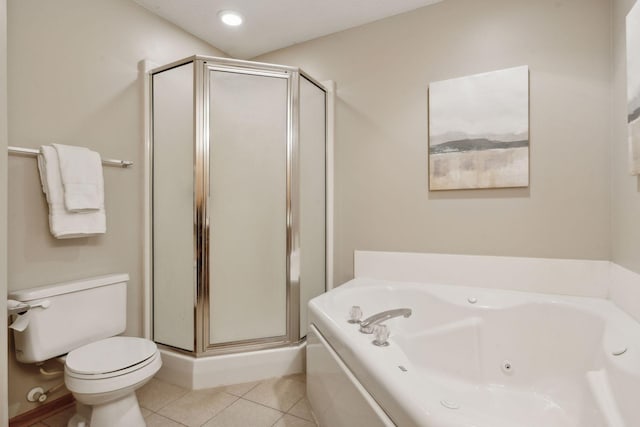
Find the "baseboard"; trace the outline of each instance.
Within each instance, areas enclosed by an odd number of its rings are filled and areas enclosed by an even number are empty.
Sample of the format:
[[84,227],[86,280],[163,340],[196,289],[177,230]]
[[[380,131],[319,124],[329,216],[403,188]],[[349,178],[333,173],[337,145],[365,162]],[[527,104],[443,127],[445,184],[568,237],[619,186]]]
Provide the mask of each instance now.
[[16,416],[9,420],[9,427],[26,427],[30,426],[74,405],[75,401],[74,396],[70,393],[27,412]]
[[248,352],[196,358],[166,349],[161,349],[163,365],[154,378],[192,390],[196,390],[246,382],[259,381],[265,379],[304,372],[305,362],[304,358],[306,342],[293,346]]

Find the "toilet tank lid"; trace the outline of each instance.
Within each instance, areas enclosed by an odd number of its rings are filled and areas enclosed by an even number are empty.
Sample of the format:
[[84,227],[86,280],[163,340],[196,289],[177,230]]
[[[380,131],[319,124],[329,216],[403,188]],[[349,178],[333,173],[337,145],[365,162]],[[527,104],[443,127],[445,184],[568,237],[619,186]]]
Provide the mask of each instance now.
[[54,284],[13,291],[9,293],[8,298],[14,300],[25,302],[47,298],[53,296],[65,294],[84,290],[129,281],[129,274],[110,274],[83,279],[58,283]]

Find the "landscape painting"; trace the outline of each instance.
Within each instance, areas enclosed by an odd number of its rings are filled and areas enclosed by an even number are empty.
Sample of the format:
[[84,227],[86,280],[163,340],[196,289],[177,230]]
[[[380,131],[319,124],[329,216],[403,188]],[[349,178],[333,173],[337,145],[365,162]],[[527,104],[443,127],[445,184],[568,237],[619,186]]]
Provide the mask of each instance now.
[[529,186],[529,71],[527,65],[503,70],[431,83],[429,89],[429,190],[446,190],[525,187]]
[[640,3],[636,2],[627,16],[626,23],[626,35],[627,41],[626,45],[627,53],[627,111],[628,133],[629,155],[629,167],[632,175],[640,175]]

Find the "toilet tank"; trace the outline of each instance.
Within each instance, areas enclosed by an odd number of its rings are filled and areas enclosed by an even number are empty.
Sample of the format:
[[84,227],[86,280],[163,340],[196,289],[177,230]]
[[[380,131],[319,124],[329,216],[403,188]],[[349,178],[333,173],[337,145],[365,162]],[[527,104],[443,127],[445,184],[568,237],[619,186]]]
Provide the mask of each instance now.
[[31,309],[22,315],[28,322],[23,332],[13,330],[17,360],[24,363],[38,363],[65,354],[85,344],[122,333],[126,327],[126,288],[129,278],[128,274],[112,274],[97,277],[14,291],[9,294],[8,298],[32,305],[44,304],[47,308],[40,306]]

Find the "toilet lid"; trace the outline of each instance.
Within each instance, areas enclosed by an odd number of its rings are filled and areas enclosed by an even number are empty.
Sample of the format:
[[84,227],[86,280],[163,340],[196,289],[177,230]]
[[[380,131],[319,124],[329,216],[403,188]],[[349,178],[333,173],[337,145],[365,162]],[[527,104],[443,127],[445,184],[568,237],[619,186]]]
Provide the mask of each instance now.
[[105,339],[92,343],[88,344],[70,352],[67,356],[66,361],[66,367],[71,371],[82,374],[103,374],[118,371],[133,366],[142,362],[154,355],[157,351],[157,347],[155,343],[149,340],[143,338],[129,337],[122,337],[118,336]]

